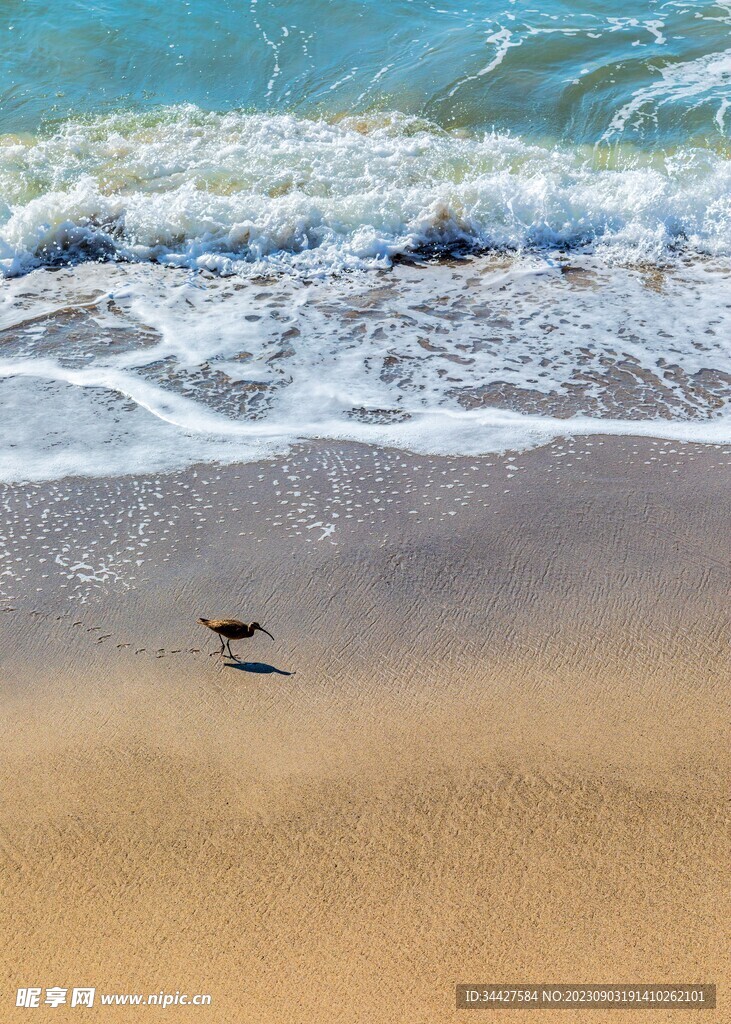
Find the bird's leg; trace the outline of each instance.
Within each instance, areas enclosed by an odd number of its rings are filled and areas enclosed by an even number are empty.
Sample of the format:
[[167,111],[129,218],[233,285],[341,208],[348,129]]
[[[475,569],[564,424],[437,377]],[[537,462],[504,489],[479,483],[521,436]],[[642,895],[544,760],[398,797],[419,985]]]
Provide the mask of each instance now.
[[221,635],[220,638],[221,644],[220,655],[222,656],[224,655],[225,649],[224,639]]
[[232,660],[236,660],[231,650],[230,645],[230,638],[227,642],[228,653]]

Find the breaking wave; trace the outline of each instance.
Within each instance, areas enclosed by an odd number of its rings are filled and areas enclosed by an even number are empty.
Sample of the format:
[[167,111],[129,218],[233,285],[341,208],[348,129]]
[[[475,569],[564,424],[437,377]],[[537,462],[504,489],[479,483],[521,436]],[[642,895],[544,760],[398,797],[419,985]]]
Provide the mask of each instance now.
[[682,254],[731,255],[731,160],[722,148],[689,148],[653,153],[626,145],[571,146],[533,143],[512,134],[451,132],[405,115],[315,120],[284,114],[206,112],[188,105],[154,111],[69,120],[40,135],[0,137],[0,270],[13,277],[40,266],[94,259],[158,263],[244,276],[289,272],[312,278],[355,269],[386,268],[398,257],[495,250],[526,252],[560,248],[588,252],[615,264],[662,264]]

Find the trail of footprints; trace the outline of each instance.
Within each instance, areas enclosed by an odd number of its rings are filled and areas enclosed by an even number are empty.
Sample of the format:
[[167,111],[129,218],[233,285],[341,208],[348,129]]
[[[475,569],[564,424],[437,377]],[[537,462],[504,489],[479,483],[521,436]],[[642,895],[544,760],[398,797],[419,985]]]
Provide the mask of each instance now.
[[[56,623],[55,634],[61,639],[66,639],[58,634],[65,628],[77,631],[79,635],[94,634],[85,638],[95,646],[103,645],[111,639],[111,645],[119,651],[126,651],[135,655],[146,655],[157,658],[161,658],[176,655],[195,655],[208,653],[200,647],[157,648],[137,647],[133,641],[114,642],[118,639],[110,632],[103,632],[105,626],[88,624],[85,620],[76,618],[70,621],[71,615],[53,615],[34,610],[25,611],[13,605],[7,605],[0,609],[1,614],[13,614],[19,619],[18,626],[19,632],[23,633],[24,627],[37,623],[39,619],[51,624]],[[24,618],[31,621],[27,623],[22,622]],[[55,635],[52,627],[51,636]]]

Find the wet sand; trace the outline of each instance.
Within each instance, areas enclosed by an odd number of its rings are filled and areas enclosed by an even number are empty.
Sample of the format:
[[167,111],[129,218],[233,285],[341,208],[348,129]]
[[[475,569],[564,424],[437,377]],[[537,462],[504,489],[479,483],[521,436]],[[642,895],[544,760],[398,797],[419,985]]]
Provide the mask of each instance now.
[[[312,447],[278,462],[118,480],[74,480],[6,489],[2,494],[5,594],[0,615],[4,715],[1,769],[3,876],[3,1020],[27,1019],[13,1004],[18,985],[94,985],[99,992],[210,992],[212,1007],[168,1009],[168,1018],[230,1022],[446,1022],[464,1017],[453,1009],[457,982],[728,982],[727,834],[723,814],[728,775],[729,449],[630,439],[591,438],[504,458],[425,458],[352,446]],[[194,622],[199,615],[256,618],[275,635],[233,645],[245,660],[233,665],[212,656],[217,640]],[[157,1019],[158,1008],[103,1008],[88,1017]],[[33,1020],[74,1020],[81,1010],[36,1008]],[[583,1011],[560,1018],[600,1022],[607,1014]],[[656,1010],[652,1021],[684,1017]]]

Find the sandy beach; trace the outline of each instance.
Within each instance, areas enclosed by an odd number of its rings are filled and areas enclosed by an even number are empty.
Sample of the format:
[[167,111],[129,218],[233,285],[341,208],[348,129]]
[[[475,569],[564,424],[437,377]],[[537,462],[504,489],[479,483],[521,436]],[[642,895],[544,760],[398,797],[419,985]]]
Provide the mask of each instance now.
[[[168,1019],[265,1024],[456,1022],[455,985],[460,982],[728,982],[727,840],[728,721],[729,449],[668,442],[594,436],[513,455],[472,458],[423,457],[352,445],[311,446],[278,461],[139,478],[64,481],[3,488],[5,593],[0,629],[3,670],[3,988],[89,985],[101,992],[209,992],[212,1006],[167,1009]],[[236,665],[212,656],[218,641],[195,622],[198,615],[256,618],[274,634],[233,645],[243,660]],[[84,1011],[89,1018],[157,1020],[158,1007],[106,1007]],[[81,1009],[40,1007],[33,1020],[75,1020]],[[603,1011],[569,1011],[560,1019],[602,1021]],[[5,999],[3,1021],[27,1019]],[[653,1021],[686,1019],[684,1014],[656,1010]],[[726,1020],[722,1007],[702,1019]]]

